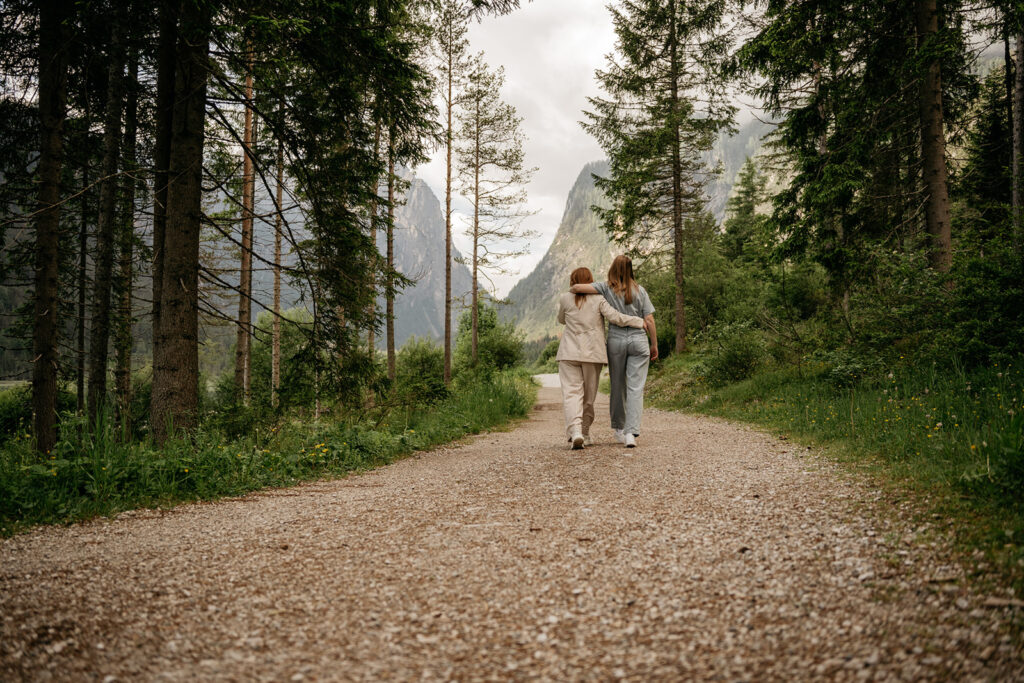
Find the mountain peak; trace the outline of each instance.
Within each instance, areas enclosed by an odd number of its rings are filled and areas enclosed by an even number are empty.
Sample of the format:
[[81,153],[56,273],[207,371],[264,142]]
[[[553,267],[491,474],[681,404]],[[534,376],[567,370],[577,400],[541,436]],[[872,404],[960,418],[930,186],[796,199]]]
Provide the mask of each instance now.
[[508,297],[510,305],[503,313],[503,317],[513,320],[529,340],[555,335],[560,328],[556,319],[558,297],[569,287],[569,275],[575,268],[583,266],[590,268],[598,279],[607,270],[617,249],[609,239],[591,207],[602,203],[604,195],[595,187],[593,175],[605,175],[608,171],[608,161],[594,161],[585,165],[577,177],[567,199],[562,219],[550,248],[534,270],[514,286]]

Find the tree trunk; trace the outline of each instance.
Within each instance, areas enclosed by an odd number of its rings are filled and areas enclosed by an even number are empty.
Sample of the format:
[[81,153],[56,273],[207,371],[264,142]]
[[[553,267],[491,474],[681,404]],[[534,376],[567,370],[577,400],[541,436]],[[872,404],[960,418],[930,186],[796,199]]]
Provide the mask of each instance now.
[[136,145],[138,114],[138,50],[133,46],[129,59],[128,76],[128,90],[125,115],[124,164],[127,174],[124,178],[118,278],[121,287],[120,294],[117,331],[115,337],[115,385],[117,416],[118,423],[125,432],[130,431],[131,375],[133,332],[133,300],[134,270],[133,266],[134,248],[135,193],[137,181],[135,174],[137,168]]
[[1012,208],[1014,232],[1016,243],[1020,247],[1024,233],[1024,207],[1022,207],[1022,157],[1024,157],[1024,33],[1020,33],[1015,36],[1015,56],[1016,66],[1014,74],[1014,82],[1012,104]]
[[682,167],[679,123],[676,119],[679,107],[678,81],[679,77],[678,46],[676,31],[676,3],[672,1],[670,24],[670,58],[671,82],[670,86],[673,122],[672,156],[673,214],[672,218],[675,297],[675,353],[686,352],[685,283],[683,260],[684,248],[682,193]]
[[394,157],[394,130],[390,130],[389,135],[388,168],[388,203],[386,229],[386,249],[387,269],[385,295],[386,299],[386,334],[388,377],[394,381],[396,374],[396,358],[394,328],[395,317],[394,310],[395,291],[394,278],[395,267],[394,250],[394,204],[395,200],[394,191],[395,180],[394,171],[395,162]]
[[479,320],[478,301],[478,278],[479,218],[480,186],[480,150],[481,142],[480,138],[481,116],[479,98],[476,103],[475,118],[474,163],[474,196],[472,275],[472,288],[471,303],[472,307],[471,320],[471,353],[472,365],[476,367],[478,360],[478,324]]
[[1004,53],[1004,85],[1006,92],[1006,112],[1007,130],[1011,131],[1012,137],[1013,117],[1013,107],[1014,85],[1015,77],[1013,60],[1011,52],[1011,46],[1009,30],[1009,16],[1004,17],[1002,34]]
[[198,267],[205,112],[210,24],[210,7],[203,2],[196,11],[183,15],[180,30],[181,39],[177,55],[172,134],[169,162],[167,202],[167,220],[164,244],[162,293],[159,332],[154,342],[154,373],[151,424],[157,443],[163,443],[174,429],[190,430],[195,426],[198,403]]
[[87,405],[89,424],[95,424],[99,413],[106,402],[110,327],[110,309],[117,214],[117,200],[119,181],[117,176],[120,151],[122,117],[124,93],[124,59],[121,41],[122,17],[117,15],[113,21],[109,56],[107,92],[104,116],[103,154],[93,285],[89,356]]
[[166,222],[166,212],[169,177],[168,173],[174,106],[178,32],[178,18],[181,0],[163,0],[160,6],[160,28],[157,57],[157,79],[155,101],[155,137],[153,155],[154,171],[152,297],[152,319],[154,344],[159,332],[163,279],[163,262]]
[[451,265],[452,253],[452,228],[451,224],[452,208],[452,158],[453,136],[453,103],[452,99],[453,89],[453,74],[454,60],[452,50],[448,49],[447,89],[446,112],[447,121],[446,128],[446,177],[445,220],[446,233],[445,242],[445,298],[444,321],[444,351],[443,380],[446,386],[451,383],[451,348],[452,326],[452,270]]
[[281,326],[280,322],[281,308],[281,271],[282,249],[282,230],[283,218],[281,212],[283,204],[284,158],[284,150],[283,139],[279,138],[277,149],[276,203],[277,207],[275,218],[273,308],[272,337],[272,407],[277,408],[279,404],[281,337]]
[[[929,263],[933,269],[944,273],[950,269],[952,256],[951,249],[950,204],[949,198],[941,80],[941,67],[939,58],[935,56],[928,59],[926,69],[922,77],[919,98],[922,145],[922,168],[926,194],[925,211],[926,227],[930,236]],[[917,25],[919,49],[935,51],[938,29],[937,0],[917,0]]]
[[[373,247],[371,266],[371,286],[372,290],[369,304],[368,315],[370,326],[368,332],[368,353],[371,363],[375,357],[376,331],[375,325],[376,309],[376,293],[378,257],[377,246],[377,239],[380,208],[379,196],[380,188],[380,181],[379,177],[375,179],[374,196],[371,207],[370,226],[370,234]],[[380,159],[381,125],[379,119],[375,125],[374,152],[374,160]]]
[[[77,289],[78,293],[77,320],[76,379],[77,413],[82,416],[86,411],[85,391],[86,328],[85,324],[86,316],[87,260],[89,213],[89,167],[88,154],[84,154],[81,171],[82,177],[78,255]],[[83,87],[83,97],[84,107],[83,118],[87,123],[90,119],[88,89]],[[88,125],[83,131],[83,146],[88,147]]]
[[241,257],[239,287],[238,326],[236,341],[235,385],[237,397],[247,406],[250,399],[250,374],[251,362],[250,351],[252,316],[253,228],[254,176],[252,150],[253,142],[253,111],[252,107],[253,95],[252,54],[250,50],[245,81],[245,109],[243,139],[243,167]]
[[35,217],[35,264],[34,281],[35,293],[33,327],[33,372],[32,395],[36,448],[41,453],[50,453],[56,442],[56,418],[58,343],[57,313],[59,290],[60,184],[63,161],[62,135],[66,113],[67,68],[68,4],[59,0],[40,1],[40,23],[38,96],[40,120],[40,152],[37,170],[38,176],[37,213]]

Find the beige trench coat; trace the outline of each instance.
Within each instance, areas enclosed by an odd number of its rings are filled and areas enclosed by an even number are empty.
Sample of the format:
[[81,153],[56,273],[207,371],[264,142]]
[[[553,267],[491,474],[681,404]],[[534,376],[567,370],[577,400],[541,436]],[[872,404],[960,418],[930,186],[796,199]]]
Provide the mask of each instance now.
[[574,293],[564,293],[559,300],[558,322],[565,326],[556,357],[557,361],[570,361],[606,364],[608,362],[605,336],[604,319],[621,327],[644,328],[644,320],[639,317],[626,315],[615,310],[601,294],[588,295],[580,308],[576,307]]

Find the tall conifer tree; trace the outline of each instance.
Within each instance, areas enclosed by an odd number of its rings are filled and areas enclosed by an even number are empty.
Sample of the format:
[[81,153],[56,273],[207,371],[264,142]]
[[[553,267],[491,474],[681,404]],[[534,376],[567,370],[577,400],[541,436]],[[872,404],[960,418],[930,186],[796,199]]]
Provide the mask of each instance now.
[[471,303],[472,362],[477,363],[478,355],[480,278],[492,273],[504,272],[506,259],[524,253],[525,245],[521,242],[534,234],[522,228],[522,219],[527,216],[525,187],[536,170],[525,166],[524,139],[521,129],[522,120],[513,107],[501,100],[500,90],[504,82],[503,68],[491,72],[481,55],[476,55],[467,70],[466,87],[460,99],[459,127],[456,148],[459,185],[463,194],[468,197],[473,207],[473,216],[467,228],[468,236],[473,240],[469,259],[472,278]]
[[463,0],[439,0],[435,12],[435,56],[437,65],[438,87],[441,94],[446,160],[445,207],[445,283],[444,362],[443,377],[446,384],[451,381],[452,303],[452,209],[454,128],[453,119],[455,111],[457,91],[463,78],[466,66],[467,35],[469,16],[469,9]]
[[610,159],[609,177],[595,179],[598,187],[604,191],[612,207],[596,208],[608,233],[636,248],[671,248],[675,286],[675,351],[686,349],[686,327],[684,289],[684,225],[703,211],[706,200],[704,185],[715,170],[704,161],[720,131],[731,126],[734,111],[715,72],[728,47],[721,28],[727,3],[720,0],[637,0],[610,7],[617,37],[616,50],[607,68],[596,75],[607,97],[588,99],[592,108],[583,127],[597,139]]

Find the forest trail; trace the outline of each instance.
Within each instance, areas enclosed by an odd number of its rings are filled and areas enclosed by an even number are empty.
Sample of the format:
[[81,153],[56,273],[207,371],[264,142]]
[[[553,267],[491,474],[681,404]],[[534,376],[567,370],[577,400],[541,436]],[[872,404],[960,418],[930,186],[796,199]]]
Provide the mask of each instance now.
[[1010,631],[1015,601],[974,593],[963,586],[963,569],[943,562],[941,546],[907,542],[915,530],[885,500],[808,450],[721,420],[649,410],[637,450],[626,451],[610,437],[604,396],[598,408],[598,444],[579,453],[565,447],[558,388],[542,388],[532,418],[508,432],[487,434],[365,474],[165,511],[142,511],[64,528],[44,528],[0,542],[0,679],[190,680],[479,679],[810,679],[1010,679],[1024,676],[1019,637]]

